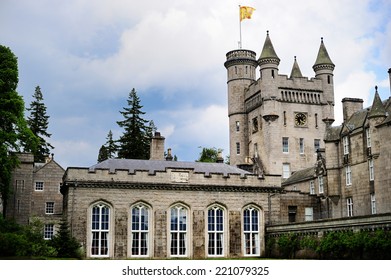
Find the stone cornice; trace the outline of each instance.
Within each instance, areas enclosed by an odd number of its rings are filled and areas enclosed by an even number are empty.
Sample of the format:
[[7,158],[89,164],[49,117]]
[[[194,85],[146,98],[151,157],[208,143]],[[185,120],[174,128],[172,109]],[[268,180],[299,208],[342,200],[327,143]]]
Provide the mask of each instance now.
[[119,182],[115,182],[107,181],[109,182],[77,181],[64,182],[62,189],[63,191],[66,188],[93,188],[120,189],[133,189],[158,190],[163,190],[186,191],[196,191],[219,192],[243,192],[266,193],[279,193],[283,190],[279,187],[275,186],[260,187],[248,186],[229,186],[215,185],[213,186],[209,185],[175,184],[176,183],[168,184],[163,183],[157,184],[149,183]]

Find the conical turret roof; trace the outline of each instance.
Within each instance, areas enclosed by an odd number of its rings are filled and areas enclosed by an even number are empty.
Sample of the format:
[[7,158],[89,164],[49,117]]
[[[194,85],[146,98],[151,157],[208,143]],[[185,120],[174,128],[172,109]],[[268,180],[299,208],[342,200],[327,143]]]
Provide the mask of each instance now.
[[327,65],[333,69],[335,65],[334,65],[329,56],[326,48],[323,41],[323,38],[321,38],[321,44],[318,53],[317,58],[313,67],[313,68],[316,72],[316,70],[320,65]]
[[267,59],[268,60],[272,59],[273,60],[278,64],[279,64],[280,60],[275,51],[269,35],[269,31],[267,31],[267,34],[262,51],[260,56],[258,60],[259,61]]
[[302,78],[303,76],[300,69],[296,59],[296,55],[294,58],[294,63],[291,71],[290,78]]
[[368,117],[368,118],[381,117],[386,117],[386,110],[380,97],[377,90],[377,85],[375,88],[375,94],[374,98],[373,103],[369,112]]

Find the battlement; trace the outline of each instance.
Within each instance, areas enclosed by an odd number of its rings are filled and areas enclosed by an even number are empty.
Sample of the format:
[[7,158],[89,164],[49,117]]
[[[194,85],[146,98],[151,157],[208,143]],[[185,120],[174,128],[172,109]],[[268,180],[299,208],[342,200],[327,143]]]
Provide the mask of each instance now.
[[255,52],[250,50],[239,49],[237,50],[233,50],[227,53],[226,56],[227,59],[224,65],[227,68],[233,65],[241,64],[246,63],[250,63],[254,65],[255,67],[258,65],[256,59],[256,54]]
[[[77,183],[81,184],[89,182],[98,182],[112,184],[156,184],[165,185],[170,184],[195,185],[220,186],[245,187],[262,187],[266,183],[263,179],[256,175],[245,172],[241,174],[239,173],[225,173],[203,172],[197,172],[193,169],[181,168],[168,168],[164,170],[156,170],[152,172],[147,170],[122,170],[96,169],[92,170],[88,168],[68,168],[64,176],[64,184],[73,183],[73,184]],[[267,185],[271,186],[274,184],[269,184]]]

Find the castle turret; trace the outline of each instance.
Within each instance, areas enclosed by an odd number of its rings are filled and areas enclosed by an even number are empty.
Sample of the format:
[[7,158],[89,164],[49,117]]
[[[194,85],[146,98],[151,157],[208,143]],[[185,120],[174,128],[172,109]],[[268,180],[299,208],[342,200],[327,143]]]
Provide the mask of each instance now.
[[245,109],[245,91],[255,80],[255,70],[257,66],[256,56],[255,52],[249,50],[240,49],[231,51],[226,54],[227,59],[224,65],[227,70],[228,100],[228,111],[230,135],[230,165],[237,165],[246,164],[246,160],[249,154],[248,149],[248,124],[247,115]]
[[303,76],[300,69],[296,59],[296,55],[294,58],[294,62],[291,72],[290,76],[291,80],[293,78],[302,78]]
[[333,75],[333,71],[335,67],[334,63],[332,62],[329,56],[326,48],[323,41],[323,38],[321,38],[321,42],[316,61],[312,68],[315,72],[315,78],[322,80],[323,88],[323,94],[322,101],[328,105],[324,109],[324,117],[323,121],[330,125],[334,120],[334,90]]
[[278,68],[280,61],[280,60],[275,51],[269,35],[269,31],[267,31],[267,35],[264,44],[261,54],[258,60],[258,63],[260,67],[260,77],[261,79],[266,78],[275,78],[278,74]]

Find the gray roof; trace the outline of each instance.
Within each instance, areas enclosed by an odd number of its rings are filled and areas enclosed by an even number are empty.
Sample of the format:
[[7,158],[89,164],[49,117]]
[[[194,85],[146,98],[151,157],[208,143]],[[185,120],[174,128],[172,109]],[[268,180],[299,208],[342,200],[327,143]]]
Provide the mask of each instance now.
[[109,159],[89,167],[89,171],[93,171],[97,169],[109,169],[111,173],[117,170],[128,170],[129,173],[133,173],[136,171],[147,171],[151,174],[155,174],[156,171],[164,172],[167,168],[176,169],[187,169],[192,170],[196,173],[204,173],[205,175],[214,174],[222,174],[227,177],[230,174],[240,174],[242,177],[246,174],[251,174],[251,173],[233,166],[222,163],[191,162],[176,161],[156,160],[148,160],[126,159]]
[[313,179],[315,175],[315,169],[314,167],[310,167],[310,168],[303,169],[295,172],[288,178],[282,183],[282,186],[285,186],[300,182],[308,180]]

